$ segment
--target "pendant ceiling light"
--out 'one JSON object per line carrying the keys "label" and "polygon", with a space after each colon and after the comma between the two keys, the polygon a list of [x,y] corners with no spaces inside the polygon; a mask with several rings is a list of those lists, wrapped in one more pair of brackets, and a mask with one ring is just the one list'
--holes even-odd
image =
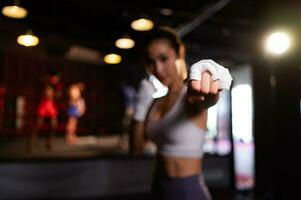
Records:
{"label": "pendant ceiling light", "polygon": [[135,41],[130,38],[126,36],[124,37],[123,37],[115,41],[115,46],[122,49],[129,49],[134,47],[135,45]]}
{"label": "pendant ceiling light", "polygon": [[142,18],[135,20],[131,23],[131,27],[135,30],[140,31],[147,31],[151,30],[154,26],[154,23],[150,20],[145,18]]}
{"label": "pendant ceiling light", "polygon": [[120,63],[122,59],[120,55],[112,53],[113,54],[107,54],[104,58],[105,63],[110,64],[118,64]]}
{"label": "pendant ceiling light", "polygon": [[19,1],[15,1],[13,5],[10,5],[3,7],[2,12],[2,14],[8,17],[16,19],[21,19],[26,17],[28,12],[27,11],[26,9],[20,6],[19,5]]}
{"label": "pendant ceiling light", "polygon": [[18,36],[17,41],[19,44],[24,46],[29,47],[38,45],[39,41],[39,38],[37,36],[33,35],[32,31],[30,30],[26,32],[26,34]]}

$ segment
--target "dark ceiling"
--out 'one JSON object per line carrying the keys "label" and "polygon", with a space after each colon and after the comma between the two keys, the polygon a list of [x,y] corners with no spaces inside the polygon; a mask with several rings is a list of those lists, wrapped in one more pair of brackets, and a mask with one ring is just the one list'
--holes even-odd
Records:
{"label": "dark ceiling", "polygon": [[[18,49],[15,40],[18,34],[23,33],[30,28],[41,38],[41,44],[39,48],[43,48],[51,52],[66,52],[71,45],[78,45],[94,49],[104,54],[114,49],[114,41],[126,33],[135,39],[143,38],[143,33],[135,31],[130,28],[130,24],[132,20],[142,16],[148,17],[154,21],[156,26],[171,26],[177,30],[187,45],[192,59],[194,54],[203,57],[215,57],[239,61],[245,61],[249,59],[250,51],[250,47],[254,42],[254,38],[257,32],[263,26],[259,21],[284,14],[276,10],[281,10],[283,5],[298,8],[301,10],[300,2],[296,1],[281,3],[277,1],[243,0],[157,0],[89,0],[85,1],[81,0],[24,0],[19,3],[29,11],[29,15],[24,19],[20,20],[10,19],[2,15],[0,18],[0,35],[1,49],[6,48],[10,48],[11,43]],[[162,9],[170,9],[174,12],[169,16],[162,14]],[[0,2],[0,9],[5,5],[12,3],[12,1],[4,0]],[[135,55],[135,49],[126,51],[133,52],[128,55]]]}

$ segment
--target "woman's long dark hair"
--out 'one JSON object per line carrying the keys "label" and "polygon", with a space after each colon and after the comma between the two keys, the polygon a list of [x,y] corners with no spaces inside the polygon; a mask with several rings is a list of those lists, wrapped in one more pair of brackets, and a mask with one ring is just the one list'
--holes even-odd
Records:
{"label": "woman's long dark hair", "polygon": [[143,48],[143,56],[142,54],[143,63],[146,67],[148,64],[148,53],[147,51],[148,47],[153,41],[158,40],[163,40],[167,41],[172,49],[174,49],[177,54],[182,60],[183,61],[181,65],[177,67],[178,72],[183,79],[185,79],[187,75],[187,71],[185,62],[184,58],[185,52],[185,48],[183,43],[174,29],[167,27],[157,27],[147,33],[144,39]]}
{"label": "woman's long dark hair", "polygon": [[176,32],[172,28],[166,27],[157,27],[147,33],[144,39],[143,48],[144,46],[145,55],[147,55],[147,48],[153,41],[161,39],[166,40],[170,45],[177,53],[178,55],[180,48],[180,46],[184,44],[182,43],[181,39],[178,36]]}

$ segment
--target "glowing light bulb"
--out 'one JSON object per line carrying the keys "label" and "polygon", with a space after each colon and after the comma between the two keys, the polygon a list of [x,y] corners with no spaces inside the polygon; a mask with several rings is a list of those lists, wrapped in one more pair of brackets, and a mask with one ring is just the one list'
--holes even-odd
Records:
{"label": "glowing light bulb", "polygon": [[26,35],[21,35],[17,38],[17,42],[21,45],[28,47],[34,46],[38,45],[39,41],[39,38],[38,37],[31,34],[24,34]]}
{"label": "glowing light bulb", "polygon": [[154,27],[154,23],[150,20],[143,18],[135,20],[131,23],[131,27],[135,30],[140,31],[146,31],[150,30]]}
{"label": "glowing light bulb", "polygon": [[134,40],[133,40],[129,38],[121,38],[117,40],[116,39],[115,45],[119,48],[124,49],[128,49],[133,48],[135,44]]}
{"label": "glowing light bulb", "polygon": [[109,54],[105,56],[104,59],[105,63],[110,64],[116,64],[120,63],[122,59],[120,55],[116,54]]}
{"label": "glowing light bulb", "polygon": [[3,7],[2,12],[2,14],[8,17],[17,19],[21,19],[26,17],[27,15],[27,11],[26,9],[16,5],[12,5],[14,6],[7,6]]}
{"label": "glowing light bulb", "polygon": [[271,34],[268,38],[266,42],[266,51],[267,51],[273,54],[282,54],[287,51],[291,44],[289,36],[285,33],[280,32],[276,32],[276,33]]}

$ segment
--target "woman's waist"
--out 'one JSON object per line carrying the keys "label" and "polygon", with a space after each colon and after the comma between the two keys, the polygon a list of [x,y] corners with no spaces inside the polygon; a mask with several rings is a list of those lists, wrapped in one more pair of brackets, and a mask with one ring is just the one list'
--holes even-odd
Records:
{"label": "woman's waist", "polygon": [[158,155],[157,158],[156,168],[156,172],[160,174],[161,176],[174,177],[186,177],[195,175],[199,175],[202,172],[201,167],[202,163],[202,159],[198,158],[190,158],[180,157],[168,156]]}

